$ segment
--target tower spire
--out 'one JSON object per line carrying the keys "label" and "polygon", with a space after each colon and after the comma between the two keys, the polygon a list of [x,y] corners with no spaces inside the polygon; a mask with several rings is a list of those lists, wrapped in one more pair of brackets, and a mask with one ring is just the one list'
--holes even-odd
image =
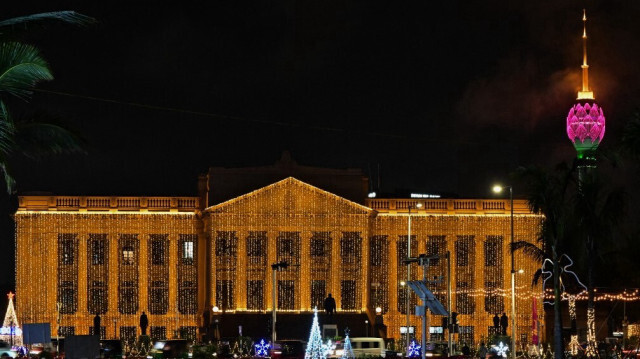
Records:
{"label": "tower spire", "polygon": [[583,24],[583,33],[582,37],[583,41],[583,64],[581,65],[582,71],[582,90],[578,92],[577,99],[588,99],[593,100],[594,98],[593,92],[590,90],[588,80],[588,69],[589,67],[587,61],[587,42],[586,23],[587,19],[586,15],[586,11],[587,10],[583,9],[583,18],[582,16]]}

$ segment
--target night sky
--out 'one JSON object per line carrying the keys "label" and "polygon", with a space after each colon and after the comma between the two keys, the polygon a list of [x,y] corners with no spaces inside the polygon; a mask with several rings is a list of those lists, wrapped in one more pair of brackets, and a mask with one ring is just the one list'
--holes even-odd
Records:
{"label": "night sky", "polygon": [[[61,118],[86,138],[88,154],[56,157],[40,162],[21,161],[13,163],[18,195],[39,190],[61,195],[196,195],[197,176],[211,166],[239,167],[273,164],[286,149],[299,164],[324,167],[360,167],[374,179],[381,178],[379,192],[393,192],[398,189],[457,194],[462,197],[487,197],[491,183],[502,180],[519,165],[538,164],[548,166],[576,155],[565,133],[566,116],[580,85],[582,8],[587,7],[591,85],[608,121],[604,145],[615,145],[624,124],[640,106],[638,58],[640,54],[640,1],[401,1],[380,3],[369,1],[291,1],[173,1],[171,5],[158,1],[43,1],[15,2],[2,6],[2,18],[55,10],[74,10],[98,19],[97,24],[82,28],[65,25],[29,28],[25,41],[37,45],[51,65],[56,80],[41,84],[29,104],[12,102],[15,116],[39,110]],[[12,254],[12,227],[8,215],[15,212],[16,195],[2,197],[3,253]],[[14,270],[8,270],[0,282],[11,284]]]}

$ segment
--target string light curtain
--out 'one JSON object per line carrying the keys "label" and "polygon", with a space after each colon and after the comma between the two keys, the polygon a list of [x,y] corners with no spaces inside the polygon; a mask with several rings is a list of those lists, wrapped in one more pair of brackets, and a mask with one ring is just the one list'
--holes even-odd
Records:
{"label": "string light curtain", "polygon": [[[90,334],[94,316],[100,314],[104,328],[103,337],[114,338],[122,336],[136,338],[139,333],[139,317],[144,310],[148,315],[150,326],[157,328],[155,333],[168,333],[170,337],[178,335],[181,327],[185,327],[187,333],[198,326],[197,294],[193,292],[186,310],[178,311],[179,282],[178,263],[178,242],[181,235],[187,236],[196,244],[198,221],[195,213],[143,212],[105,212],[19,211],[16,215],[16,287],[20,300],[16,306],[17,316],[25,323],[50,322],[53,335]],[[191,269],[182,275],[182,281],[196,283],[197,270]],[[56,303],[60,303],[60,322],[58,327],[58,312]]]}

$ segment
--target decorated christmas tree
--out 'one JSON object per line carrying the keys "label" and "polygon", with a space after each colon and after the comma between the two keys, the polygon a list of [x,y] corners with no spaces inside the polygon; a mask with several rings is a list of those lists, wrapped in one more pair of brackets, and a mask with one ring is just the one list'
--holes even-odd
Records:
{"label": "decorated christmas tree", "polygon": [[14,346],[22,346],[22,332],[20,327],[18,321],[15,311],[13,301],[13,297],[16,295],[9,291],[8,295],[9,301],[5,317],[2,328],[0,328],[0,340],[10,343]]}
{"label": "decorated christmas tree", "polygon": [[314,316],[310,334],[305,353],[305,359],[325,359],[325,349],[324,349],[321,335],[318,322],[317,309],[318,308],[314,308]]}
{"label": "decorated christmas tree", "polygon": [[354,359],[355,357],[350,340],[349,336],[350,332],[349,328],[345,328],[345,337],[343,345],[343,353],[341,357],[341,359]]}

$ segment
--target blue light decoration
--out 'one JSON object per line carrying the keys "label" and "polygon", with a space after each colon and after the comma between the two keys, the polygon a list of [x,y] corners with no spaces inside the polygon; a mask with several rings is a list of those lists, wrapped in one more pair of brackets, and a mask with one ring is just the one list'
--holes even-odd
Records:
{"label": "blue light decoration", "polygon": [[421,346],[417,343],[415,339],[412,339],[408,348],[407,349],[407,357],[420,357],[421,355]]}
{"label": "blue light decoration", "polygon": [[269,350],[271,346],[269,342],[265,342],[265,340],[261,338],[260,342],[254,345],[255,349],[255,355],[261,357],[268,357],[269,355]]}

